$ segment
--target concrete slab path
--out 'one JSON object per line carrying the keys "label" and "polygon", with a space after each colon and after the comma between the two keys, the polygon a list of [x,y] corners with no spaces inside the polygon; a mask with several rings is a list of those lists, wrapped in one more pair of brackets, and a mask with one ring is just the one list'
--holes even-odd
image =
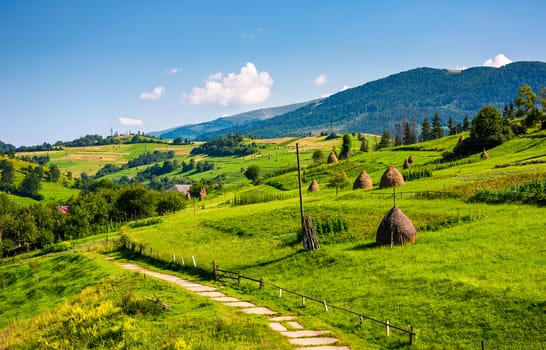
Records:
{"label": "concrete slab path", "polygon": [[[139,272],[177,285],[202,297],[209,298],[214,301],[222,303],[227,306],[233,307],[242,312],[250,314],[257,314],[271,316],[278,314],[269,308],[257,306],[249,302],[243,301],[237,298],[228,296],[223,293],[218,291],[217,288],[182,279],[176,276],[157,272],[146,269],[138,265],[130,263],[125,263],[121,266],[132,271]],[[273,330],[288,338],[288,343],[299,346],[296,350],[351,350],[346,346],[334,346],[330,345],[338,342],[338,339],[333,337],[319,337],[322,335],[331,333],[329,330],[306,330],[300,323],[296,321],[297,316],[278,316],[270,318],[269,327]]]}

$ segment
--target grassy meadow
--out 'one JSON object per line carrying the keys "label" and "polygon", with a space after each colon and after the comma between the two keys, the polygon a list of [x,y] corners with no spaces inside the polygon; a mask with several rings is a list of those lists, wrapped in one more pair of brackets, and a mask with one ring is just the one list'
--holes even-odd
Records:
{"label": "grassy meadow", "polygon": [[[354,349],[460,349],[479,348],[483,340],[487,349],[539,349],[546,340],[546,217],[544,207],[514,203],[488,204],[470,200],[478,188],[503,189],[535,179],[546,179],[546,131],[541,131],[513,140],[488,151],[491,159],[483,160],[477,155],[449,163],[439,163],[444,152],[452,150],[459,136],[367,153],[358,152],[359,143],[354,137],[352,158],[332,165],[313,165],[311,157],[314,150],[321,149],[325,155],[334,147],[339,151],[342,139],[325,141],[323,136],[297,139],[254,140],[262,147],[259,154],[245,157],[206,158],[216,165],[214,171],[189,175],[197,179],[224,173],[228,176],[223,191],[209,194],[204,202],[194,201],[180,212],[163,217],[160,223],[136,228],[123,227],[120,232],[134,242],[144,245],[144,253],[153,252],[154,259],[140,262],[166,268],[193,279],[209,279],[200,269],[211,271],[213,259],[223,269],[236,271],[374,318],[404,328],[413,327],[417,335],[413,345],[408,346],[408,336],[393,329],[388,338],[384,326],[366,320],[361,327],[357,317],[310,302],[303,305],[300,298],[286,293],[280,299],[277,290],[246,281],[239,285],[226,281],[226,293],[269,307],[284,314],[297,314],[308,325],[318,324],[332,330],[342,343]],[[120,272],[115,263],[134,256],[121,252],[111,253],[116,261],[105,261],[104,256],[89,252],[39,258],[14,264],[4,261],[0,268],[3,292],[0,301],[0,342],[10,341],[14,348],[32,348],[46,341],[59,345],[64,331],[58,321],[69,316],[76,321],[69,335],[84,347],[106,348],[120,346],[124,341],[130,348],[149,348],[151,338],[162,339],[156,348],[209,349],[290,349],[287,341],[267,329],[266,319],[242,315],[163,283],[144,279]],[[431,175],[407,182],[396,190],[396,204],[412,221],[418,232],[416,244],[388,248],[375,245],[375,234],[381,220],[393,205],[392,189],[378,189],[380,177],[391,163],[402,169],[402,163],[411,155],[415,160],[408,171],[427,170]],[[295,142],[302,148],[304,208],[318,226],[342,222],[346,229],[319,234],[320,250],[305,252],[299,239],[300,221],[296,171],[286,171],[272,177],[273,170],[296,167]],[[119,305],[119,292],[128,287],[138,300],[155,292],[166,303],[174,306],[171,312],[132,314]],[[65,294],[49,295],[43,291],[29,293],[33,285],[61,283],[45,277],[74,257],[80,258],[73,287],[64,287]],[[104,154],[118,152],[120,165],[142,150],[143,145],[105,146]],[[343,170],[350,178],[350,185],[338,191],[327,186],[330,176]],[[352,190],[352,182],[363,169],[368,172],[374,184],[372,189]],[[243,176],[241,170],[252,164],[260,166],[262,180],[253,186]],[[194,256],[199,269],[164,264],[160,260],[171,261],[173,254],[190,264]],[[177,159],[189,160],[189,146],[158,145],[176,149]],[[100,313],[88,317],[69,315],[66,302],[90,313]],[[91,160],[83,161],[65,164],[72,171],[91,169]],[[17,343],[28,329],[37,334],[35,342]],[[51,160],[62,168],[67,156],[50,154]],[[320,192],[304,191],[314,178],[319,182]],[[98,320],[98,329],[91,329],[88,319]],[[244,197],[249,205],[238,205],[236,199]],[[18,309],[9,309],[19,299]],[[370,135],[370,149],[375,142]]]}

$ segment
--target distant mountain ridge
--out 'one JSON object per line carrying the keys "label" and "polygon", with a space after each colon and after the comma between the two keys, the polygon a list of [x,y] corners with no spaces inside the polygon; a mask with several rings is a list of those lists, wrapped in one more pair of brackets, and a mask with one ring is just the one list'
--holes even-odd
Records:
{"label": "distant mountain ridge", "polygon": [[151,136],[159,137],[165,139],[173,139],[178,137],[187,138],[191,140],[207,140],[217,136],[226,134],[230,132],[237,132],[239,128],[249,123],[268,119],[295,110],[315,101],[309,101],[307,102],[297,103],[284,106],[268,108],[264,108],[238,114],[232,116],[222,117],[206,122],[185,125],[161,131],[147,133]]}
{"label": "distant mountain ridge", "polygon": [[499,68],[475,67],[460,71],[456,70],[425,68],[418,68],[399,73],[340,92],[324,99],[268,109],[262,109],[198,124],[185,126],[151,134],[162,138],[187,137],[193,140],[205,140],[232,132],[240,132],[244,134],[267,138],[304,135],[310,133],[318,134],[323,131],[381,133],[386,129],[392,131],[397,123],[405,118],[411,120],[414,116],[419,124],[426,116],[430,120],[435,113],[439,113],[444,126],[451,115],[455,123],[461,123],[466,114],[472,119],[481,107],[490,104],[501,109],[505,103],[509,103],[515,99],[521,86],[528,84],[538,95],[540,88],[546,87],[546,62],[516,62]]}

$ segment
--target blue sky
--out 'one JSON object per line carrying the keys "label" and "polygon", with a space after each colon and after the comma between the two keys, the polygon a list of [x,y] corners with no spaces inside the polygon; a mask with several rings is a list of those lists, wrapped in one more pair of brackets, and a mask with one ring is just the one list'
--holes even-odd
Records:
{"label": "blue sky", "polygon": [[512,61],[546,61],[546,20],[546,0],[496,1],[406,1],[400,0],[364,1],[258,1],[80,0],[0,0],[0,140],[17,146],[66,141],[88,134],[109,135],[111,130],[120,132],[155,131],[265,107],[271,107],[310,100],[406,70],[419,67],[450,68],[480,66],[496,57],[500,64]]}

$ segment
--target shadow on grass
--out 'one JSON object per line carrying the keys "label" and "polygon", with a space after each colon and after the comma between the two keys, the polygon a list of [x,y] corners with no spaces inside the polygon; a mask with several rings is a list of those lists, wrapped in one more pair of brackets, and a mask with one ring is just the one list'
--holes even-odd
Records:
{"label": "shadow on grass", "polygon": [[348,248],[348,250],[359,251],[363,250],[372,249],[380,247],[380,246],[378,243],[374,242],[370,242],[358,245],[357,245],[351,248]]}

